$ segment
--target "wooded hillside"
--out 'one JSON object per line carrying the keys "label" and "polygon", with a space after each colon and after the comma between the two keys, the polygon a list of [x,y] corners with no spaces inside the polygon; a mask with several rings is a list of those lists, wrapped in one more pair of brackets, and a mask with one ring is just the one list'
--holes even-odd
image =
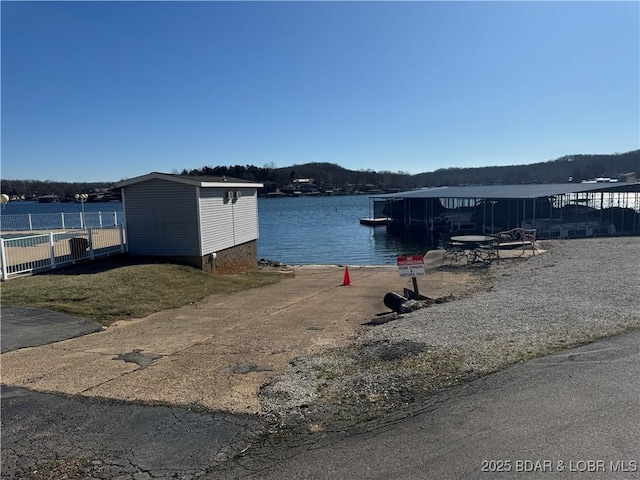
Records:
{"label": "wooded hillside", "polygon": [[[640,149],[630,152],[605,155],[572,155],[545,162],[523,165],[470,168],[444,168],[429,172],[412,175],[402,172],[363,170],[350,170],[331,163],[310,163],[277,168],[273,165],[258,166],[206,166],[199,169],[181,171],[185,175],[201,175],[228,176],[262,183],[266,186],[261,193],[267,193],[301,187],[305,184],[294,184],[295,179],[313,179],[313,188],[320,192],[329,190],[347,192],[377,193],[381,191],[400,191],[423,187],[464,185],[469,184],[507,184],[552,183],[576,182],[603,177],[623,177],[629,174],[631,179],[640,179]],[[1,191],[11,196],[31,198],[43,195],[58,195],[62,197],[71,197],[76,193],[87,193],[111,187],[113,183],[74,183],[28,180],[2,180],[0,182]]]}
{"label": "wooded hillside", "polygon": [[267,192],[285,188],[296,179],[305,178],[313,179],[315,184],[322,190],[349,190],[358,189],[365,192],[373,189],[386,191],[401,190],[424,187],[465,185],[466,184],[510,184],[579,182],[600,177],[612,177],[616,178],[637,172],[640,177],[640,150],[620,154],[600,155],[573,155],[546,162],[524,165],[469,168],[444,168],[431,172],[412,175],[402,172],[363,170],[349,170],[331,163],[311,163],[280,168],[266,166],[262,168],[253,166],[213,167],[206,167],[202,169],[183,171],[182,174],[193,175],[225,175],[264,183]]}
{"label": "wooded hillside", "polygon": [[565,156],[555,160],[527,165],[456,169],[440,169],[433,172],[420,174],[416,176],[424,186],[475,184],[511,184],[579,182],[600,177],[609,177],[614,178],[636,172],[640,177],[640,150],[620,154],[602,155],[575,155]]}

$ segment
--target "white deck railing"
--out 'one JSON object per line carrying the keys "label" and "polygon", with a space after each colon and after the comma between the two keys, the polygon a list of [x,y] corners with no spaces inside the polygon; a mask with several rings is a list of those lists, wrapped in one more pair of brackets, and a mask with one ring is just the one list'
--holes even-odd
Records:
{"label": "white deck railing", "polygon": [[22,235],[16,238],[6,238],[0,239],[1,259],[1,279],[6,280],[16,275],[57,268],[64,265],[73,264],[81,260],[92,259],[125,252],[125,245],[124,230],[122,226],[116,226],[107,228],[90,228],[64,231],[35,235]]}
{"label": "white deck railing", "polygon": [[0,215],[0,228],[3,232],[12,231],[23,231],[44,230],[67,229],[101,228],[122,225],[124,216],[122,212],[113,211],[113,212],[70,212],[66,213],[62,212],[56,213]]}

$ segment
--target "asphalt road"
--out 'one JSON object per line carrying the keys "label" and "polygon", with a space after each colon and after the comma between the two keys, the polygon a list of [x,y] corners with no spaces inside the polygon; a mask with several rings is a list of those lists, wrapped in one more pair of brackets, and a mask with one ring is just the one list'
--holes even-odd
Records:
{"label": "asphalt road", "polygon": [[163,406],[149,406],[40,393],[18,388],[2,386],[2,478],[44,478],[49,479],[68,478],[81,479],[86,478],[117,479],[176,478],[185,479],[196,478],[217,462],[225,460],[230,452],[241,450],[254,429],[259,430],[260,426],[253,417],[228,414],[192,411],[182,408]]}
{"label": "asphalt road", "polygon": [[278,479],[438,479],[555,478],[640,479],[640,332],[633,332],[554,355],[530,361],[434,396],[420,409],[401,419],[355,436],[346,434],[298,438],[275,449],[264,449],[249,453],[225,474],[225,478]]}
{"label": "asphalt road", "polygon": [[95,322],[82,318],[42,309],[21,307],[2,307],[2,320],[0,324],[1,332],[0,340],[2,353],[22,348],[43,345],[102,330],[102,326]]}

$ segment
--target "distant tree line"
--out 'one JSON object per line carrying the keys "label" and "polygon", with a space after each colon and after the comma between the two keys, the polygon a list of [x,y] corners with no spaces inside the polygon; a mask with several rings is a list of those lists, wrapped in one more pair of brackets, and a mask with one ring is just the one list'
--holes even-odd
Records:
{"label": "distant tree line", "polygon": [[356,171],[347,169],[333,163],[309,163],[278,168],[272,165],[266,165],[261,168],[253,165],[243,166],[238,165],[230,166],[205,167],[201,169],[187,170],[182,171],[182,175],[209,176],[225,176],[263,183],[264,187],[263,192],[270,192],[282,189],[291,184],[297,179],[313,179],[314,183],[322,190],[356,190],[363,189],[368,186],[380,189],[395,189],[406,190],[419,186],[418,182],[413,175],[401,172],[394,173],[386,171],[360,170]]}
{"label": "distant tree line", "polygon": [[469,185],[552,183],[580,182],[601,177],[609,177],[616,178],[622,175],[637,173],[640,177],[640,150],[630,152],[601,155],[572,155],[549,161],[526,165],[467,168],[445,168],[430,172],[413,175],[403,172],[397,172],[365,170],[350,170],[331,163],[311,163],[280,168],[270,165],[261,168],[254,166],[227,166],[205,167],[201,169],[183,171],[182,175],[203,175],[226,176],[264,183],[266,192],[283,188],[297,178],[311,178],[323,189],[345,189],[372,185],[383,190],[406,190],[423,187]]}
{"label": "distant tree line", "polygon": [[112,187],[112,182],[96,182],[86,183],[78,182],[74,183],[32,180],[14,180],[0,179],[0,188],[2,193],[6,194],[13,198],[14,197],[29,199],[47,195],[55,195],[64,198],[73,198],[76,193],[96,193],[108,190]]}
{"label": "distant tree line", "polygon": [[[566,183],[571,178],[574,183],[599,177],[617,177],[621,175],[637,173],[635,178],[640,177],[640,149],[631,152],[602,155],[571,155],[548,161],[526,165],[502,166],[470,168],[443,168],[435,171],[413,175],[400,171],[349,170],[333,163],[310,163],[278,168],[272,163],[259,167],[254,165],[216,166],[206,166],[199,169],[183,170],[181,175],[204,176],[226,176],[265,184],[264,193],[272,192],[292,184],[295,179],[310,178],[321,190],[368,191],[374,189],[388,191],[438,186],[546,183]],[[9,180],[1,179],[0,184],[2,192],[12,196],[31,198],[50,194],[71,198],[77,193],[89,193],[111,188],[113,183],[72,183],[30,180]]]}
{"label": "distant tree line", "polygon": [[569,155],[550,161],[526,165],[471,168],[447,168],[416,175],[421,186],[449,186],[469,184],[479,184],[483,185],[500,184],[564,183],[569,181],[578,182],[603,177],[616,178],[621,175],[635,173],[640,177],[640,149],[626,153],[602,155]]}

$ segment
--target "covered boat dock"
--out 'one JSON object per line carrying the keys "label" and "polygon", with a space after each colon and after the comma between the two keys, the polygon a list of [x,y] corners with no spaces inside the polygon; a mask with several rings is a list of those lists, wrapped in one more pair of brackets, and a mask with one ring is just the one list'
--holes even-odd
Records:
{"label": "covered boat dock", "polygon": [[375,211],[380,211],[390,219],[387,228],[393,231],[424,232],[435,237],[463,233],[475,233],[490,234],[519,227],[537,229],[537,238],[574,238],[594,236],[629,235],[640,235],[640,182],[609,182],[601,183],[532,184],[516,185],[490,185],[438,187],[372,196]]}

